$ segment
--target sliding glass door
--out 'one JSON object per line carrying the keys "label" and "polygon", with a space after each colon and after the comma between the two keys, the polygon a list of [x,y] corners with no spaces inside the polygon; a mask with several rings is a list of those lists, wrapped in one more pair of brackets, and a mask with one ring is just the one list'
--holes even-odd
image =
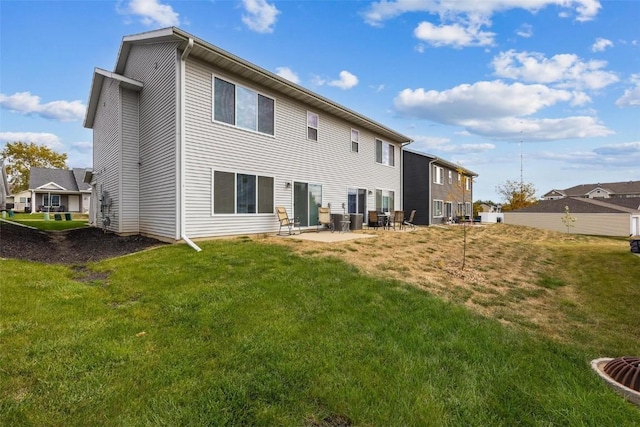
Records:
{"label": "sliding glass door", "polygon": [[321,207],[322,199],[322,185],[302,182],[294,182],[294,216],[300,220],[300,226],[315,226],[318,222],[318,208]]}

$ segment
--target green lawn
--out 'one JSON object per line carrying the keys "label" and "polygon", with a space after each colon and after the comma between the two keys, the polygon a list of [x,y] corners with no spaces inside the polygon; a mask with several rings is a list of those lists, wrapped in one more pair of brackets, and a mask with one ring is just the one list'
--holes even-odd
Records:
{"label": "green lawn", "polygon": [[[640,409],[624,401],[590,370],[589,361],[598,357],[640,354],[638,314],[640,259],[626,252],[600,253],[597,247],[556,245],[554,251],[566,269],[562,277],[573,278],[558,289],[571,288],[579,303],[567,301],[563,307],[577,320],[590,325],[588,335],[576,331],[570,342],[558,342],[526,327],[502,325],[401,282],[375,279],[335,258],[307,258],[294,255],[287,248],[256,240],[242,238],[198,243],[204,251],[197,253],[185,245],[174,245],[132,256],[91,264],[88,269],[6,260],[0,260],[0,426],[186,425],[331,426],[343,422],[367,426],[640,426]],[[554,291],[557,282],[540,284]],[[614,336],[603,336],[613,326]]]}
{"label": "green lawn", "polygon": [[15,213],[13,217],[5,217],[6,220],[14,222],[47,231],[57,231],[83,227],[87,226],[88,218],[86,214],[71,214],[72,220],[66,220],[65,213],[60,213],[60,220],[55,220],[55,213],[49,213],[49,219],[46,218],[44,213],[35,213],[31,214],[19,213]]}

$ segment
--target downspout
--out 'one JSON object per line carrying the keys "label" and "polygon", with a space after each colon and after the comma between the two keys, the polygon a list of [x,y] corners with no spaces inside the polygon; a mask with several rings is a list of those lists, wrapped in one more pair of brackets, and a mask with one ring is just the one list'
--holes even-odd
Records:
{"label": "downspout", "polygon": [[404,203],[404,147],[408,145],[414,141],[407,141],[409,142],[401,143],[400,150],[400,175],[401,173],[400,179],[401,177],[400,186],[400,194],[401,210],[405,210]]}
{"label": "downspout", "polygon": [[186,220],[185,195],[184,187],[185,179],[185,123],[186,73],[186,61],[194,45],[194,40],[190,37],[187,45],[181,56],[180,63],[180,121],[179,127],[180,161],[180,185],[179,189],[180,195],[180,211],[179,215],[180,225],[180,236],[188,245],[198,252],[202,250],[186,235],[186,228],[185,224]]}

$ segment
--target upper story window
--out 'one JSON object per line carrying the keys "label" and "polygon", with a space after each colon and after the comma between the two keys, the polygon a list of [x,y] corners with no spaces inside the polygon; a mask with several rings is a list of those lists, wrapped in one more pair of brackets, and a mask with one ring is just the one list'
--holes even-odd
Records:
{"label": "upper story window", "polygon": [[359,150],[359,131],[352,128],[351,133],[351,151],[354,152],[358,152]]}
{"label": "upper story window", "polygon": [[376,139],[376,162],[384,165],[391,166],[395,166],[395,145],[391,144],[378,139]]}
{"label": "upper story window", "polygon": [[307,139],[317,141],[318,139],[319,116],[316,114],[311,112],[307,112]]}
{"label": "upper story window", "polygon": [[242,128],[266,134],[274,135],[275,101],[250,89],[237,85],[214,76],[213,120]]}
{"label": "upper story window", "polygon": [[466,177],[465,175],[465,189],[468,191],[472,190],[471,189],[471,181],[472,181],[471,177]]}
{"label": "upper story window", "polygon": [[452,177],[453,173],[450,169],[448,172],[448,184],[452,185]]}
{"label": "upper story window", "polygon": [[437,184],[444,184],[444,170],[442,167],[434,165],[433,174],[434,174],[433,178],[433,182]]}

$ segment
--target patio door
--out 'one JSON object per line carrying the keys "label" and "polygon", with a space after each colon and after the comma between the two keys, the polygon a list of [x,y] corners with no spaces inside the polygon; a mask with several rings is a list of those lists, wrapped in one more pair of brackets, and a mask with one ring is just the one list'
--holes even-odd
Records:
{"label": "patio door", "polygon": [[322,199],[322,185],[303,182],[294,182],[294,217],[299,218],[301,226],[314,226],[318,224],[318,209],[321,205]]}
{"label": "patio door", "polygon": [[445,202],[445,209],[444,216],[447,221],[453,217],[453,206],[452,202]]}

